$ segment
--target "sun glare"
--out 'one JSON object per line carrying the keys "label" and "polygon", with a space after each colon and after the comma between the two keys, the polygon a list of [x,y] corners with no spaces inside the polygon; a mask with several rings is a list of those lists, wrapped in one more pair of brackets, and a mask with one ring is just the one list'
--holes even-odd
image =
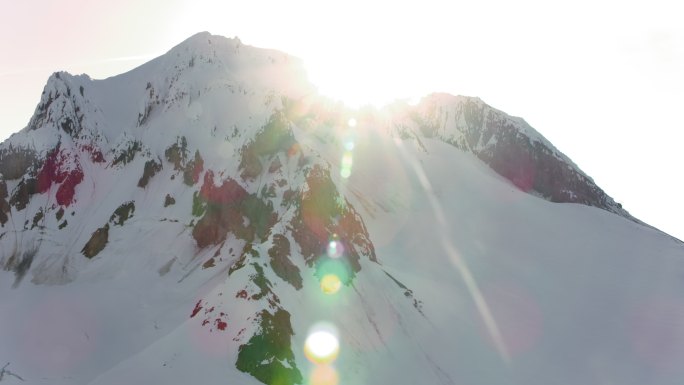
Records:
{"label": "sun glare", "polygon": [[[320,64],[318,58],[313,54],[306,57],[305,66],[308,78],[315,86],[320,94],[326,97],[343,102],[348,107],[356,109],[368,106],[381,108],[397,100],[412,100],[426,95],[421,86],[417,87],[404,83],[391,80],[387,70],[372,68],[361,68],[357,65],[344,67],[344,63],[334,62],[330,63],[324,60]],[[356,119],[349,119],[349,126],[353,128],[356,124]]]}
{"label": "sun glare", "polygon": [[305,355],[312,363],[319,364],[327,364],[333,362],[337,357],[339,353],[339,341],[337,335],[336,329],[330,325],[326,324],[319,324],[313,328],[312,332],[307,337],[304,348]]}

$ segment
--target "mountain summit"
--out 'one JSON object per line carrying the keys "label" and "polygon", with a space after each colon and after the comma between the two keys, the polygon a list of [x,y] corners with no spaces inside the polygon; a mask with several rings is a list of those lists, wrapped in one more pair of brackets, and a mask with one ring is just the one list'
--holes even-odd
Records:
{"label": "mountain summit", "polygon": [[[11,363],[7,368],[30,384],[204,383],[289,384],[387,383],[404,384],[575,384],[580,383],[679,384],[684,374],[678,365],[684,358],[683,244],[633,218],[570,160],[523,120],[494,109],[477,98],[432,93],[415,106],[397,103],[378,109],[353,110],[317,95],[298,59],[278,51],[252,47],[235,40],[201,32],[135,70],[103,80],[57,72],[49,78],[29,125],[0,145],[0,359]],[[0,377],[0,381],[19,381],[16,376]]]}

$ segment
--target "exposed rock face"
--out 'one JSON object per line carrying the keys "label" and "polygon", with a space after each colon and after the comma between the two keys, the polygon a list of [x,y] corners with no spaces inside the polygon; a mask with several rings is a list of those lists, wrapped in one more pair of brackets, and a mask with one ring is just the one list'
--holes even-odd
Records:
{"label": "exposed rock face", "polygon": [[362,255],[375,262],[375,252],[362,221],[350,204],[340,196],[330,178],[329,172],[315,165],[307,176],[308,191],[300,195],[297,206],[297,212],[291,223],[294,238],[300,246],[302,255],[309,266],[316,266],[319,278],[326,273],[320,269],[330,262],[339,263],[327,257],[320,257],[321,250],[325,250],[329,242],[339,239],[346,253],[346,257],[343,263],[345,272],[343,283],[350,283],[354,276],[361,268],[359,260]]}
{"label": "exposed rock face", "polygon": [[140,152],[142,148],[142,144],[140,142],[135,140],[131,140],[118,148],[115,155],[114,159],[111,164],[114,166],[120,165],[125,165],[132,162],[135,158],[136,154]]}
{"label": "exposed rock face", "polygon": [[183,171],[183,180],[186,185],[191,186],[198,182],[200,175],[204,169],[204,162],[198,149],[195,153],[194,159],[188,162],[188,163]]}
{"label": "exposed rock face", "polygon": [[7,186],[4,180],[0,180],[0,225],[4,226],[8,219],[7,215],[10,211],[10,206],[6,199],[8,196]]}
{"label": "exposed rock face", "polygon": [[175,170],[179,171],[184,169],[185,164],[187,160],[187,140],[184,136],[177,139],[176,143],[174,143],[165,150],[165,156],[167,160],[173,164]]}
{"label": "exposed rock face", "polygon": [[143,174],[138,182],[138,187],[145,188],[149,182],[149,181],[154,175],[162,170],[162,165],[154,160],[150,160],[145,163]]}
{"label": "exposed rock face", "polygon": [[164,207],[167,207],[175,204],[176,203],[175,198],[174,198],[169,194],[168,193],[165,197],[164,202]]}
{"label": "exposed rock face", "polygon": [[6,180],[12,180],[21,178],[36,161],[36,156],[35,151],[27,148],[15,148],[10,146],[6,149],[0,149],[0,173]]}
{"label": "exposed rock face", "polygon": [[288,122],[283,113],[277,113],[272,115],[267,125],[265,125],[253,139],[241,149],[242,156],[239,168],[242,170],[241,176],[243,180],[253,180],[263,172],[264,168],[264,164],[270,164],[269,172],[275,172],[279,163],[279,159],[273,157],[279,153],[287,153],[296,143],[291,131],[287,127]]}
{"label": "exposed rock face", "polygon": [[104,224],[106,225],[96,230],[92,235],[89,241],[85,245],[81,251],[82,254],[87,258],[91,259],[100,253],[104,249],[108,242],[109,234],[109,224]]}
{"label": "exposed rock face", "polygon": [[200,200],[204,206],[204,214],[193,230],[193,235],[199,247],[205,247],[211,245],[216,245],[224,241],[229,233],[233,233],[239,238],[251,243],[256,239],[263,239],[278,218],[271,207],[255,196],[250,194],[234,180],[230,178],[222,182],[221,186],[215,186],[213,180],[213,173],[210,169],[205,175],[203,184],[199,194]]}
{"label": "exposed rock face", "polygon": [[259,314],[257,319],[261,332],[255,335],[245,344],[240,346],[238,358],[236,365],[237,369],[250,374],[265,384],[300,384],[303,379],[301,373],[295,364],[290,342],[293,333],[290,321],[290,315],[286,310],[279,309],[272,314],[264,310]]}
{"label": "exposed rock face", "polygon": [[539,195],[553,202],[578,203],[601,208],[633,220],[634,218],[600,188],[567,157],[559,151],[541,135],[520,118],[512,117],[487,105],[478,98],[458,97],[442,94],[435,94],[425,98],[417,107],[408,107],[394,122],[393,130],[404,137],[414,136],[440,139],[465,151],[472,152],[495,171],[510,181],[521,190]]}
{"label": "exposed rock face", "polygon": [[[56,193],[56,199],[58,204],[62,206],[68,206],[73,203],[76,186],[82,182],[84,175],[82,170],[78,161],[78,156],[74,159],[74,155],[68,152],[61,151],[59,144],[54,150],[48,153],[47,157],[37,175],[37,189],[36,193],[46,193],[53,185],[60,184]],[[75,160],[72,165],[68,165],[71,160]]]}
{"label": "exposed rock face", "polygon": [[135,209],[135,204],[132,200],[131,202],[127,202],[120,205],[114,212],[110,218],[110,223],[117,226],[123,226],[128,219],[134,215]]}
{"label": "exposed rock face", "polygon": [[275,274],[298,290],[302,288],[302,280],[299,269],[290,259],[291,250],[288,238],[281,234],[276,234],[273,238],[273,246],[269,249],[268,254],[271,259],[270,264]]}
{"label": "exposed rock face", "polygon": [[10,199],[9,204],[15,207],[19,211],[23,210],[27,206],[29,202],[30,197],[37,192],[37,180],[30,177],[26,177],[21,180],[15,189]]}
{"label": "exposed rock face", "polygon": [[186,185],[191,186],[198,182],[201,174],[204,169],[204,161],[198,149],[196,150],[193,159],[189,159],[189,152],[187,146],[187,140],[185,136],[182,136],[174,143],[165,150],[165,156],[167,160],[173,164],[174,170],[183,172],[183,181]]}
{"label": "exposed rock face", "polygon": [[68,81],[71,75],[61,72],[57,72],[53,74],[54,81],[51,87],[46,87],[44,91],[41,99],[28,126],[31,130],[36,130],[48,124],[56,124],[57,127],[70,135],[78,135],[83,128],[84,112],[81,107],[84,99],[83,89],[79,89],[79,92],[72,92],[73,85]]}

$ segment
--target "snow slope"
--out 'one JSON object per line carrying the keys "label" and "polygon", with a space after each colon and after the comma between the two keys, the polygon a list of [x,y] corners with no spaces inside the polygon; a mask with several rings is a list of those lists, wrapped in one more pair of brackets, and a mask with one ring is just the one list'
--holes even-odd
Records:
{"label": "snow slope", "polygon": [[[305,341],[312,327],[325,321],[337,330],[341,350],[332,365],[340,383],[453,384],[680,384],[684,378],[684,299],[684,245],[672,238],[635,220],[532,128],[471,98],[432,95],[415,107],[396,106],[380,111],[353,111],[315,96],[297,60],[281,53],[241,45],[239,41],[202,33],[195,35],[166,54],[130,72],[101,81],[62,73],[51,76],[30,126],[0,145],[0,212],[5,215],[0,234],[0,362],[31,384],[210,383],[322,384],[313,372],[321,368],[305,356]],[[337,293],[321,283],[331,273],[342,282]],[[548,169],[546,153],[556,158]],[[1,381],[19,383],[13,376]],[[516,164],[523,153],[528,161]]]}

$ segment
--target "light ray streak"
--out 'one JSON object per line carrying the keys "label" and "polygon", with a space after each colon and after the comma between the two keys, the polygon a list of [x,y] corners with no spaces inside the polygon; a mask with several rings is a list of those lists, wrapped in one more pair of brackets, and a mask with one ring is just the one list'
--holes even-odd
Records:
{"label": "light ray streak", "polygon": [[506,365],[510,365],[510,356],[502,334],[487,302],[477,284],[476,280],[466,262],[462,257],[460,253],[453,245],[448,236],[448,223],[444,215],[439,202],[435,196],[434,191],[421,164],[415,159],[409,155],[400,142],[394,141],[401,155],[410,165],[417,177],[421,185],[426,192],[430,205],[439,224],[438,229],[442,245],[450,260],[457,269],[463,280],[469,293],[472,298],[489,334],[492,339],[499,354]]}

